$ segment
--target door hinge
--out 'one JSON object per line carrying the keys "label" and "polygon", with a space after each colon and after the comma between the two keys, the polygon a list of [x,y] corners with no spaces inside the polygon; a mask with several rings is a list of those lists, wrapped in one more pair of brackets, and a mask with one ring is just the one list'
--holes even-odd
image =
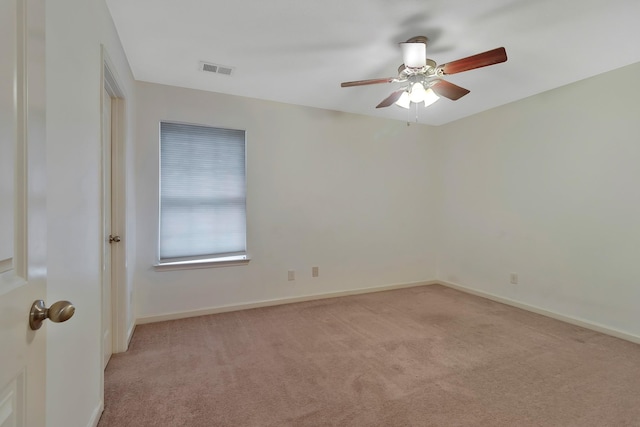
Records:
{"label": "door hinge", "polygon": [[109,238],[109,243],[117,243],[121,241],[121,240],[120,236],[114,236],[110,235]]}

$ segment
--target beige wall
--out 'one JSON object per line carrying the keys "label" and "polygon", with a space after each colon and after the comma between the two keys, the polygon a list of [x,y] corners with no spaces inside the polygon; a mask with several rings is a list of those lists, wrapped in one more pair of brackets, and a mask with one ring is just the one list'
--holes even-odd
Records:
{"label": "beige wall", "polygon": [[[429,280],[435,278],[435,271],[431,161],[434,142],[429,139],[431,128],[394,121],[147,83],[137,83],[137,152],[136,179],[138,200],[136,284],[138,318],[180,312]],[[247,196],[249,265],[184,271],[157,272],[153,270],[157,251],[158,161],[158,123],[167,120],[247,130],[248,191]],[[287,281],[287,270],[296,270],[296,281]],[[319,266],[319,278],[311,278],[311,266]]]}
{"label": "beige wall", "polygon": [[[639,317],[634,305],[640,296],[639,275],[634,249],[640,238],[640,194],[633,188],[640,179],[638,134],[640,130],[640,86],[635,82],[640,65],[636,64],[439,127],[409,126],[404,123],[138,82],[137,136],[138,256],[135,272],[139,319],[194,310],[395,284],[437,279],[640,338]],[[248,163],[249,251],[253,259],[249,266],[188,271],[154,272],[157,234],[157,123],[163,119],[248,129]],[[297,281],[286,282],[286,270],[296,270]],[[320,266],[320,278],[310,278],[310,268]],[[519,274],[519,285],[509,284],[510,273]]]}
{"label": "beige wall", "polygon": [[[438,155],[440,162],[440,212],[439,278],[454,283],[640,337],[640,265],[637,258],[640,236],[640,119],[640,64],[635,64],[452,123],[438,129],[443,132]],[[519,285],[510,285],[510,272],[519,274]]]}

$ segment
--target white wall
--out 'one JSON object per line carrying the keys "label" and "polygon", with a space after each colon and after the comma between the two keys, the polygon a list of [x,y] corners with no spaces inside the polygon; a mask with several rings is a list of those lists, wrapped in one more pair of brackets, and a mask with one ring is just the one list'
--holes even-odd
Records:
{"label": "white wall", "polygon": [[[363,288],[431,280],[435,275],[431,162],[433,142],[428,137],[433,128],[349,114],[146,83],[137,83],[137,260],[135,272],[137,315],[141,318],[165,314]],[[184,271],[155,272],[152,267],[156,260],[158,188],[158,128],[161,119],[247,130],[247,167],[248,250],[252,259],[249,265]],[[296,270],[296,281],[287,282],[288,269]],[[319,278],[311,278],[311,266],[319,266]]]}
{"label": "white wall", "polygon": [[100,99],[102,83],[101,42],[105,45],[128,94],[133,95],[133,80],[106,7],[102,0],[58,0],[47,4],[46,18],[47,132],[48,286],[47,303],[65,299],[71,300],[77,307],[75,316],[63,325],[47,324],[47,425],[54,427],[66,425],[75,426],[89,426],[98,415],[101,403],[101,234],[101,180]]}
{"label": "white wall", "polygon": [[[640,313],[635,309],[640,293],[635,247],[640,237],[640,193],[633,188],[639,180],[640,85],[636,84],[640,64],[636,64],[436,128],[423,126],[406,127],[404,123],[138,82],[137,135],[137,259],[134,277],[137,293],[137,316],[145,320],[166,314],[394,284],[438,279],[640,338]],[[248,130],[248,241],[252,261],[248,266],[186,271],[157,272],[152,269],[156,254],[157,229],[158,121],[172,120]],[[287,283],[286,270],[296,269],[297,281]],[[310,278],[310,268],[320,266],[320,278]],[[508,283],[511,272],[519,274],[519,285]]]}
{"label": "white wall", "polygon": [[[442,142],[439,146],[441,182],[439,198],[442,208],[440,215],[439,279],[447,281],[593,323],[640,337],[640,265],[638,261],[638,247],[640,240],[640,166],[640,86],[638,82],[640,64],[635,64],[440,127]],[[511,285],[508,278],[511,271],[519,274],[519,285]]]}

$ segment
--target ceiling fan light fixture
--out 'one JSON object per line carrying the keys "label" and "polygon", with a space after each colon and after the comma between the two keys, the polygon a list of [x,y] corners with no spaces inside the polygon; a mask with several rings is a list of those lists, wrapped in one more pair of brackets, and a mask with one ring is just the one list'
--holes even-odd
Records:
{"label": "ceiling fan light fixture", "polygon": [[409,109],[412,103],[416,103],[416,104],[424,102],[425,108],[440,99],[440,98],[431,88],[425,89],[423,84],[419,82],[416,82],[402,93],[399,98],[394,104],[405,109]]}
{"label": "ceiling fan light fixture", "polygon": [[410,43],[400,43],[402,51],[404,63],[405,66],[411,68],[421,68],[425,66],[427,61],[426,54],[426,45],[423,43]]}
{"label": "ceiling fan light fixture", "polygon": [[405,109],[409,109],[410,107],[411,101],[409,97],[409,94],[406,90],[395,103],[396,105]]}
{"label": "ceiling fan light fixture", "polygon": [[430,88],[425,91],[425,97],[424,101],[425,107],[426,107],[434,103],[440,99],[440,97]]}
{"label": "ceiling fan light fixture", "polygon": [[418,82],[412,84],[409,95],[410,102],[419,103],[424,101],[427,95],[426,96],[426,91],[422,83]]}

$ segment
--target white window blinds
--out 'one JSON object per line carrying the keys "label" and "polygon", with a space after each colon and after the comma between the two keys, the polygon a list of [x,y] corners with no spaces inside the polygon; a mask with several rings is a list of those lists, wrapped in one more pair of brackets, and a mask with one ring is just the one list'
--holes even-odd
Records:
{"label": "white window blinds", "polygon": [[244,255],[246,251],[246,185],[245,162],[245,131],[216,128],[203,126],[162,122],[160,132],[160,227],[159,250],[160,262],[215,258],[234,255]]}

